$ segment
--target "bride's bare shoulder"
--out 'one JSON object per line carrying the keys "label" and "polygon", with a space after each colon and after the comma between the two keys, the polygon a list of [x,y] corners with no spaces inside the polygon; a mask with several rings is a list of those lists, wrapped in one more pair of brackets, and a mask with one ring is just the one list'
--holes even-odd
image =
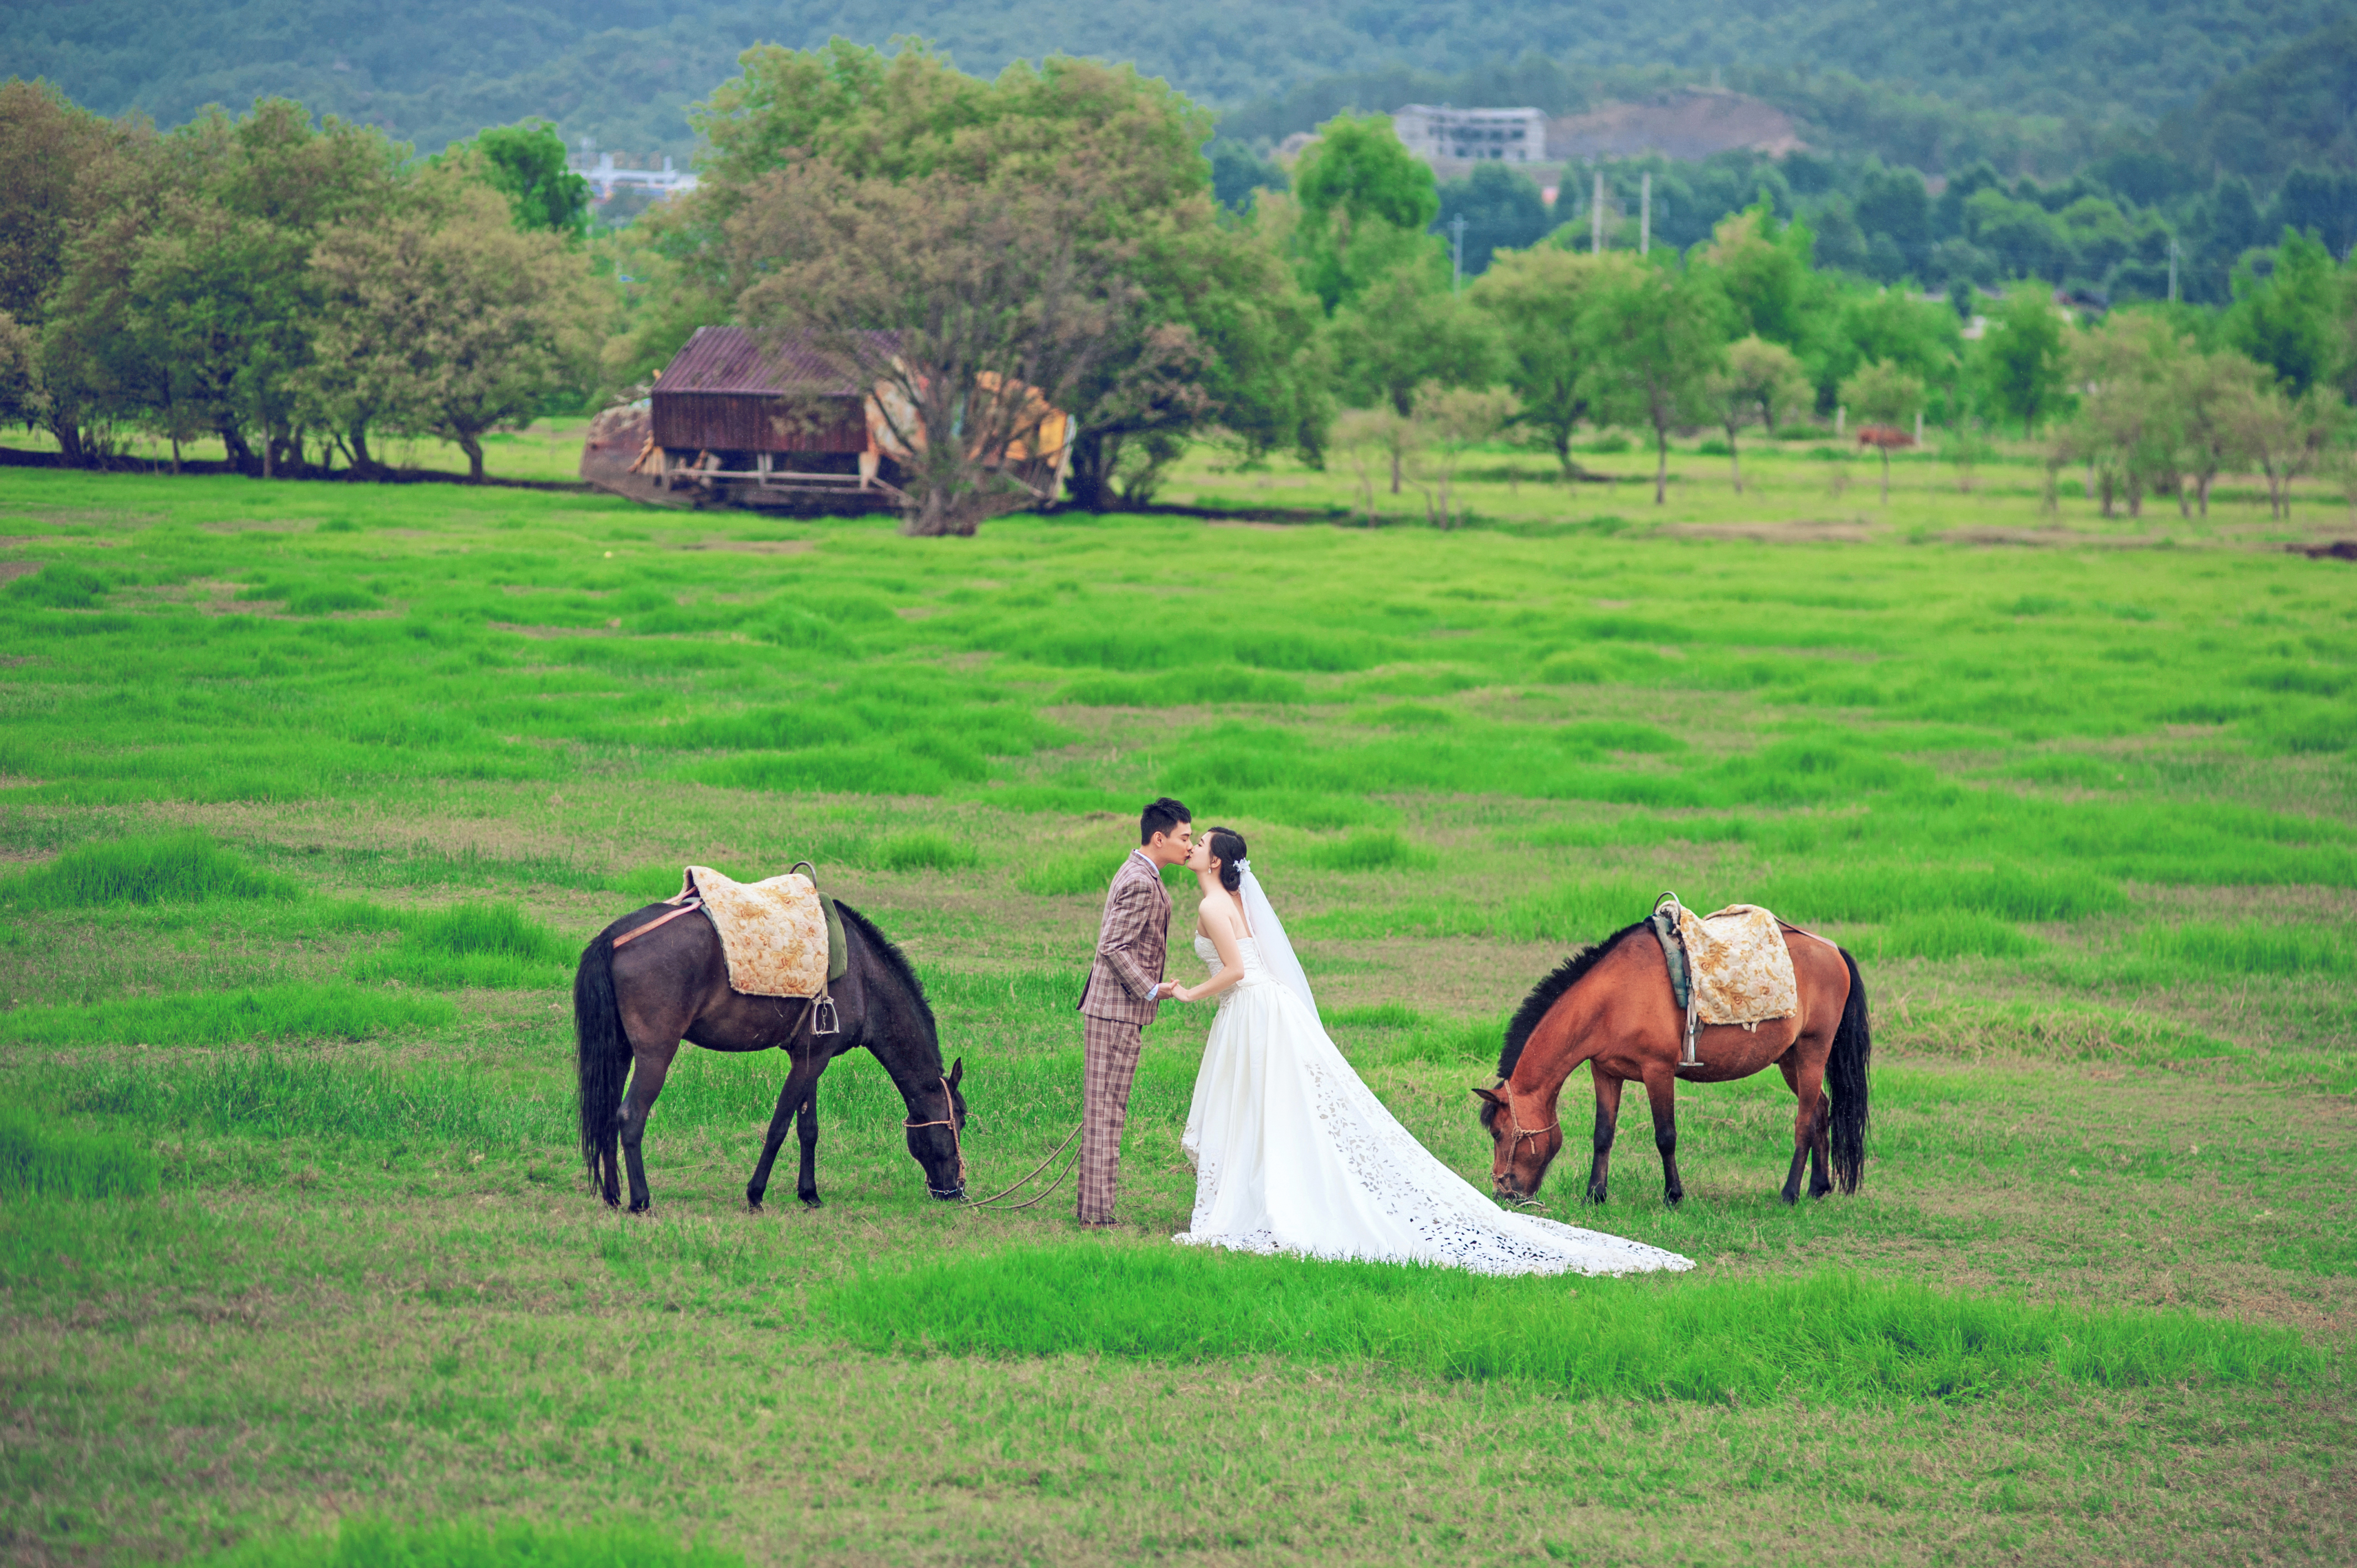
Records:
{"label": "bride's bare shoulder", "polygon": [[1223,889],[1216,889],[1205,895],[1199,908],[1199,923],[1207,934],[1214,929],[1214,922],[1232,932],[1240,929],[1237,903],[1233,896]]}

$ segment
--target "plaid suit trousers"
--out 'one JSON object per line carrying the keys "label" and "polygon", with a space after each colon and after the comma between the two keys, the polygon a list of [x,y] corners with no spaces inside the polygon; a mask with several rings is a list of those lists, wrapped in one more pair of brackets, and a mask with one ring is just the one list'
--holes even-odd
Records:
{"label": "plaid suit trousers", "polygon": [[1085,1223],[1110,1223],[1114,1219],[1120,1147],[1134,1076],[1143,1046],[1140,1025],[1084,1015],[1083,1118],[1079,1168],[1077,1219]]}

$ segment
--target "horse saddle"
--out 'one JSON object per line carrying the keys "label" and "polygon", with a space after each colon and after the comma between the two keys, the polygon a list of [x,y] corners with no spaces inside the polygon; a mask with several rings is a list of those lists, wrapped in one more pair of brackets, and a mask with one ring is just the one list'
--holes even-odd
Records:
{"label": "horse saddle", "polygon": [[[722,943],[731,989],[745,994],[820,1000],[822,1015],[831,1018],[834,1010],[827,988],[847,972],[847,954],[840,915],[834,899],[817,892],[813,878],[796,870],[750,885],[737,882],[709,867],[694,865],[684,868],[682,891],[665,902],[676,907],[670,913],[616,940],[616,947],[693,909],[700,909],[712,924]],[[833,1033],[823,1022],[816,1033]]]}
{"label": "horse saddle", "polygon": [[1764,1021],[1790,1015],[1799,1010],[1796,976],[1780,921],[1766,908],[1747,905],[1730,906],[1704,918],[1694,915],[1671,893],[1663,894],[1651,918],[1664,954],[1674,1000],[1686,1016],[1682,1066],[1700,1065],[1694,1045],[1701,1025],[1734,1025],[1750,1028]]}

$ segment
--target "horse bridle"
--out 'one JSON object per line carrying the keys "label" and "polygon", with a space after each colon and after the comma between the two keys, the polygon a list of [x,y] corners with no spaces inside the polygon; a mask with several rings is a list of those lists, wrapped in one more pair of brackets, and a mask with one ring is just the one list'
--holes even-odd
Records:
{"label": "horse bridle", "polygon": [[1534,1138],[1546,1133],[1561,1131],[1559,1118],[1557,1122],[1537,1129],[1523,1129],[1520,1124],[1510,1080],[1501,1079],[1500,1085],[1504,1096],[1504,1106],[1509,1121],[1510,1138],[1508,1146],[1507,1160],[1510,1170],[1521,1140],[1526,1137]]}
{"label": "horse bridle", "polygon": [[928,1178],[926,1190],[935,1198],[947,1199],[960,1197],[963,1192],[966,1175],[966,1169],[956,1116],[957,1103],[954,1092],[944,1077],[938,1080],[943,1088],[946,1104],[950,1113],[946,1119],[920,1122],[903,1118],[904,1130],[913,1131],[934,1126],[945,1126],[950,1129],[958,1163],[958,1187],[946,1191],[934,1187]]}

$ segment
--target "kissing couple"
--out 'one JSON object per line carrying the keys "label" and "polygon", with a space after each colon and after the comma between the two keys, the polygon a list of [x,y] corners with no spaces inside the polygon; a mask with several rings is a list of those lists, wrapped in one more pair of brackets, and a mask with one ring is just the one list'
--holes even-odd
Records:
{"label": "kissing couple", "polygon": [[[1181,1143],[1198,1175],[1191,1225],[1177,1242],[1315,1258],[1443,1264],[1486,1273],[1613,1273],[1692,1267],[1690,1260],[1641,1243],[1501,1208],[1416,1142],[1366,1086],[1324,1031],[1305,974],[1233,830],[1214,826],[1198,837],[1185,805],[1166,796],[1141,812],[1138,844],[1112,880],[1092,971],[1081,1001],[1085,1047],[1077,1218],[1083,1226],[1113,1225],[1121,1137],[1143,1036],[1162,1001],[1218,1001]],[[1201,892],[1193,946],[1210,973],[1192,987],[1163,978],[1172,904],[1160,873],[1181,864],[1194,873]]]}

